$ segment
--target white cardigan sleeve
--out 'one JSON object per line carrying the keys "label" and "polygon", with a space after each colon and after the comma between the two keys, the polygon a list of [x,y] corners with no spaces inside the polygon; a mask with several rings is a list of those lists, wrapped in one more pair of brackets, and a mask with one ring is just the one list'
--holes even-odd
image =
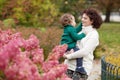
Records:
{"label": "white cardigan sleeve", "polygon": [[93,35],[95,34],[91,35],[87,41],[85,43],[82,49],[79,50],[73,53],[69,54],[66,55],[67,59],[71,59],[80,58],[86,56],[95,50],[95,49],[99,43],[98,35]]}

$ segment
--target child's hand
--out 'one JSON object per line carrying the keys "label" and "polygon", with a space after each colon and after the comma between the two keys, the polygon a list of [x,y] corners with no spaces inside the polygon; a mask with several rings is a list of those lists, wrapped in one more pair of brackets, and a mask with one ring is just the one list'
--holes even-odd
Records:
{"label": "child's hand", "polygon": [[73,53],[74,51],[72,48],[69,53]]}

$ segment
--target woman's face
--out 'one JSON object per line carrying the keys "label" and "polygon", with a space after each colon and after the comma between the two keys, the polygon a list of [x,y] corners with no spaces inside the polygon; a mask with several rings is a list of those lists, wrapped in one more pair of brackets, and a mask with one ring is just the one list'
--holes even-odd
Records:
{"label": "woman's face", "polygon": [[82,20],[81,18],[82,22],[82,25],[86,27],[87,26],[88,26],[92,25],[93,21],[90,20],[89,16],[88,16],[84,13],[82,16]]}

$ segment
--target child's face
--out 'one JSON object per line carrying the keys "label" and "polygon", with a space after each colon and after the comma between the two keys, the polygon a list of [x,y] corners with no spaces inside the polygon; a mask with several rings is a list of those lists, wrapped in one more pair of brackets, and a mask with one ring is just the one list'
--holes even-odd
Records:
{"label": "child's face", "polygon": [[72,16],[72,20],[71,24],[72,26],[76,26],[75,18],[73,17]]}

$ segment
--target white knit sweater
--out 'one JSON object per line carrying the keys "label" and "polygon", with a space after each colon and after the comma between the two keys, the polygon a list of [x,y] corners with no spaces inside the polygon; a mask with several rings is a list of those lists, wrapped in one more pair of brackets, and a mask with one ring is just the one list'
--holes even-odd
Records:
{"label": "white knit sweater", "polygon": [[67,55],[67,58],[64,63],[68,65],[68,69],[75,70],[76,68],[76,58],[80,58],[83,57],[83,66],[85,69],[87,73],[87,75],[89,75],[91,71],[93,64],[93,60],[94,58],[93,53],[96,47],[98,46],[99,42],[99,36],[97,30],[95,29],[91,26],[86,26],[88,27],[83,27],[82,31],[79,33],[84,32],[86,33],[86,37],[81,40],[78,40],[77,42],[77,46],[78,46],[80,50],[77,51],[73,53]]}

